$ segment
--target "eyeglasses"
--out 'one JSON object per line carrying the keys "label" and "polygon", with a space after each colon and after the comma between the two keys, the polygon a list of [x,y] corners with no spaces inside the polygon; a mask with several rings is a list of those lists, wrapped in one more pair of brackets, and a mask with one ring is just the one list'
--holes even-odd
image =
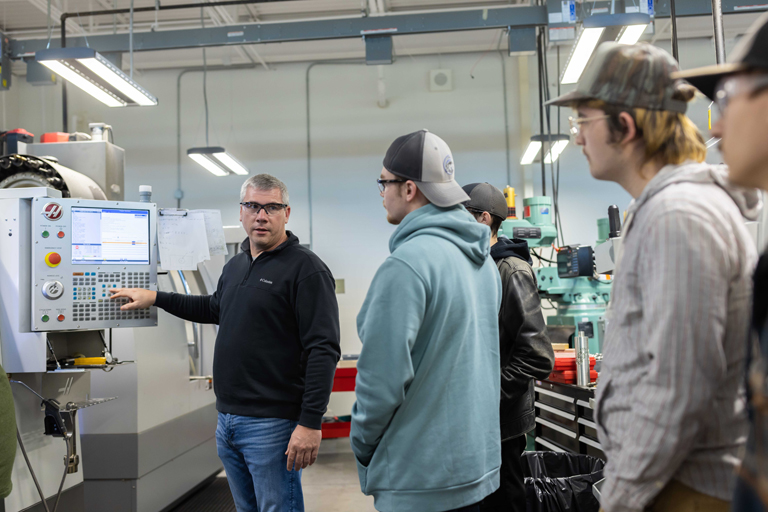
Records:
{"label": "eyeglasses", "polygon": [[241,202],[240,205],[244,207],[248,212],[253,214],[258,215],[262,209],[270,216],[277,214],[289,205],[286,204],[278,203],[270,203],[263,205],[253,202]]}
{"label": "eyeglasses", "polygon": [[734,98],[743,94],[752,94],[760,91],[760,90],[768,87],[768,75],[739,75],[725,78],[717,85],[715,93],[715,101],[721,114],[724,112],[728,105]]}
{"label": "eyeglasses", "polygon": [[384,193],[386,188],[386,184],[393,183],[404,183],[408,180],[396,179],[389,180],[381,179],[376,179],[380,193]]}
{"label": "eyeglasses", "polygon": [[602,116],[584,117],[578,118],[570,117],[568,118],[570,127],[570,134],[575,137],[578,137],[580,133],[582,125],[589,122],[609,118],[609,115],[600,115]]}

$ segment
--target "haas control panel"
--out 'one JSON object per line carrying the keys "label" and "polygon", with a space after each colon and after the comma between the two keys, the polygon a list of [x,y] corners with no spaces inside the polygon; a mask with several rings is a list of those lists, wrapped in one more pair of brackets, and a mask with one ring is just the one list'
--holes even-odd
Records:
{"label": "haas control panel", "polygon": [[120,310],[126,299],[110,300],[110,291],[119,288],[134,288],[157,289],[156,207],[150,203],[37,197],[33,199],[31,212],[32,290],[31,326],[33,331],[57,331],[151,326],[158,325],[156,308],[127,311]]}

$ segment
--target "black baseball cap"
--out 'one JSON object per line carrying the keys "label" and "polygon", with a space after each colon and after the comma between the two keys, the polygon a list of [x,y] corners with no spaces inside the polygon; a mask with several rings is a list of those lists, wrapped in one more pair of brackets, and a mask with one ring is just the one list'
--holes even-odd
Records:
{"label": "black baseball cap", "polygon": [[734,49],[727,63],[699,68],[673,74],[673,78],[679,78],[684,79],[697,88],[711,100],[715,99],[716,88],[719,82],[726,76],[745,71],[759,69],[768,72],[768,13],[764,13],[751,27]]}
{"label": "black baseball cap", "polygon": [[430,202],[440,207],[447,207],[459,204],[469,199],[462,189],[455,180],[455,174],[453,158],[449,147],[441,138],[426,130],[421,130],[397,138],[388,149],[383,162],[383,167],[390,172],[402,178],[414,181],[417,186]]}
{"label": "black baseball cap", "polygon": [[507,219],[508,209],[505,197],[502,191],[495,187],[487,183],[473,183],[462,187],[465,193],[469,196],[469,200],[463,203],[464,207],[486,212],[503,220]]}

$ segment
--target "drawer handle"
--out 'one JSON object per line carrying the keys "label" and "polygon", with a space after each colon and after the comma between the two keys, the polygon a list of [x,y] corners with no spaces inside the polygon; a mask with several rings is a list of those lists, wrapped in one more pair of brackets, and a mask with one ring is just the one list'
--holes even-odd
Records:
{"label": "drawer handle", "polygon": [[573,439],[577,439],[579,435],[569,430],[554,423],[548,421],[538,417],[534,419],[538,423],[561,433]]}
{"label": "drawer handle", "polygon": [[541,409],[564,418],[570,421],[574,421],[576,419],[575,415],[564,412],[558,409],[536,401],[534,403],[535,407],[537,407]]}

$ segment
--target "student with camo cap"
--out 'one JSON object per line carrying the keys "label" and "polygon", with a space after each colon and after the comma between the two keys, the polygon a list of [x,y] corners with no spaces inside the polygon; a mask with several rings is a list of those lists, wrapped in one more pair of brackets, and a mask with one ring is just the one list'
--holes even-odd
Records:
{"label": "student with camo cap", "polygon": [[574,108],[576,114],[570,121],[575,142],[583,148],[593,178],[617,183],[633,197],[622,232],[622,247],[617,259],[611,301],[608,310],[602,369],[597,389],[595,418],[600,442],[607,459],[601,505],[606,512],[728,511],[734,485],[733,472],[747,432],[742,381],[752,293],[751,276],[757,256],[754,244],[745,226],[745,219],[756,219],[760,202],[756,191],[731,187],[725,167],[706,164],[704,139],[685,113],[695,89],[672,75],[679,65],[667,52],[649,44],[625,45],[606,43],[599,47],[575,89],[550,103]]}

